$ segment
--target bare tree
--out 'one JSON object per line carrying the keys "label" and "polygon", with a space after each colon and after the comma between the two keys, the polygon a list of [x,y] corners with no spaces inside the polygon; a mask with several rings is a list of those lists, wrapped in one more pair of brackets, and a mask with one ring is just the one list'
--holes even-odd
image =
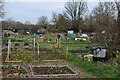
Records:
{"label": "bare tree", "polygon": [[118,16],[117,15],[117,20],[119,24],[120,27],[120,1],[115,0],[115,2],[117,10]]}
{"label": "bare tree", "polygon": [[54,27],[58,26],[56,25],[58,18],[58,16],[56,12],[54,12],[52,13],[52,17],[51,22],[56,26]]}
{"label": "bare tree", "polygon": [[54,12],[52,13],[52,17],[51,21],[53,24],[54,28],[51,29],[54,30],[56,32],[63,32],[67,31],[69,24],[68,26],[69,23],[67,19],[65,18],[64,14],[58,13],[60,14],[58,14]]}
{"label": "bare tree", "polygon": [[56,32],[57,31],[57,27],[58,15],[55,11],[54,13],[53,11],[52,16],[51,22],[52,22],[54,27],[51,29]]}
{"label": "bare tree", "polygon": [[69,24],[69,23],[66,19],[63,14],[58,14],[57,27],[57,31],[60,32],[66,32],[68,28]]}
{"label": "bare tree", "polygon": [[98,6],[95,8],[94,8],[93,12],[94,24],[91,24],[96,27],[96,31],[97,35],[96,36],[96,40],[103,45],[105,45],[107,48],[108,52],[107,56],[110,58],[113,57],[114,53],[113,55],[113,51],[115,51],[116,47],[116,40],[117,34],[116,36],[117,31],[117,28],[115,22],[116,24],[115,19],[115,14],[116,12],[114,2],[100,2]]}
{"label": "bare tree", "polygon": [[65,11],[67,19],[70,20],[72,28],[76,31],[79,30],[79,24],[82,19],[83,15],[87,9],[87,3],[82,0],[73,0],[71,1],[66,3],[65,7],[66,11]]}
{"label": "bare tree", "polygon": [[92,15],[90,14],[86,16],[85,17],[83,21],[82,20],[82,25],[84,25],[80,27],[82,31],[82,32],[89,33],[93,33],[91,32],[95,31],[95,27],[93,26],[94,22],[94,19]]}
{"label": "bare tree", "polygon": [[118,49],[120,52],[120,46],[119,48],[120,42],[120,1],[116,0],[115,1],[115,3],[117,11],[117,27],[118,35],[117,39]]}
{"label": "bare tree", "polygon": [[4,13],[4,1],[2,0],[0,0],[0,17],[3,17]]}
{"label": "bare tree", "polygon": [[43,28],[47,29],[48,25],[48,18],[46,16],[42,16],[38,18],[38,20],[37,24],[41,26]]}

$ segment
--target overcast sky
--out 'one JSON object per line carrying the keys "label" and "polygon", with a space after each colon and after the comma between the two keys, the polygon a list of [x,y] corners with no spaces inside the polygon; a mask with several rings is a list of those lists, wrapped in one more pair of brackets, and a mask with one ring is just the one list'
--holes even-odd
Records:
{"label": "overcast sky", "polygon": [[[5,8],[4,6],[6,14],[5,17],[5,19],[9,18],[13,18],[11,19],[16,20],[24,23],[26,21],[30,21],[32,23],[36,23],[38,18],[38,17],[43,16],[47,16],[50,21],[52,13],[52,12],[61,13],[65,10],[64,9],[65,2],[61,0],[61,2],[57,2],[57,0],[55,3],[55,0],[47,2],[47,0],[43,0],[46,2],[40,2],[41,0],[38,1],[38,2],[35,0],[33,1],[35,2],[29,2],[33,0],[31,0],[27,1],[29,0],[20,0],[22,1],[16,0],[11,1],[13,0],[5,2]],[[96,2],[88,2],[88,6],[91,11],[97,4]],[[27,2],[24,2],[25,1]]]}

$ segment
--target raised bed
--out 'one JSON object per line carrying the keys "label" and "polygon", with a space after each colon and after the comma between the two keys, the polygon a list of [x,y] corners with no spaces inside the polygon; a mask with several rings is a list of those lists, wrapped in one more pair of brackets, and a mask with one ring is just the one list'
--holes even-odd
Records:
{"label": "raised bed", "polygon": [[19,76],[23,77],[27,72],[21,65],[18,69],[18,65],[2,65],[4,66],[0,66],[2,70],[2,76],[5,77],[12,77],[10,78],[17,77],[21,77]]}
{"label": "raised bed", "polygon": [[43,66],[33,66],[29,67],[31,68],[32,75],[36,77],[38,76],[39,77],[70,77],[78,75],[76,74],[78,73],[76,73],[69,67],[65,65],[66,66],[62,66],[48,65],[50,66],[46,65],[48,66],[45,65]]}

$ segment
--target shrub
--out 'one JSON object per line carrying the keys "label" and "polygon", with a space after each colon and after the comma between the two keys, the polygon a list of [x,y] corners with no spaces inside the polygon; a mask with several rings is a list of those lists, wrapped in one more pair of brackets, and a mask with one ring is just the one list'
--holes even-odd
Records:
{"label": "shrub", "polygon": [[120,52],[117,56],[116,54],[116,60],[119,66],[120,66]]}

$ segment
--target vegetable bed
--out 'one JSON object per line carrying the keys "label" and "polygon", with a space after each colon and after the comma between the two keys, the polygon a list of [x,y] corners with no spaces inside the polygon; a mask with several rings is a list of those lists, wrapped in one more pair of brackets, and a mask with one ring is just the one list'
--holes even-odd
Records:
{"label": "vegetable bed", "polygon": [[46,66],[44,67],[33,67],[33,73],[34,75],[38,75],[51,74],[75,74],[71,69],[66,66],[60,67],[50,67]]}

